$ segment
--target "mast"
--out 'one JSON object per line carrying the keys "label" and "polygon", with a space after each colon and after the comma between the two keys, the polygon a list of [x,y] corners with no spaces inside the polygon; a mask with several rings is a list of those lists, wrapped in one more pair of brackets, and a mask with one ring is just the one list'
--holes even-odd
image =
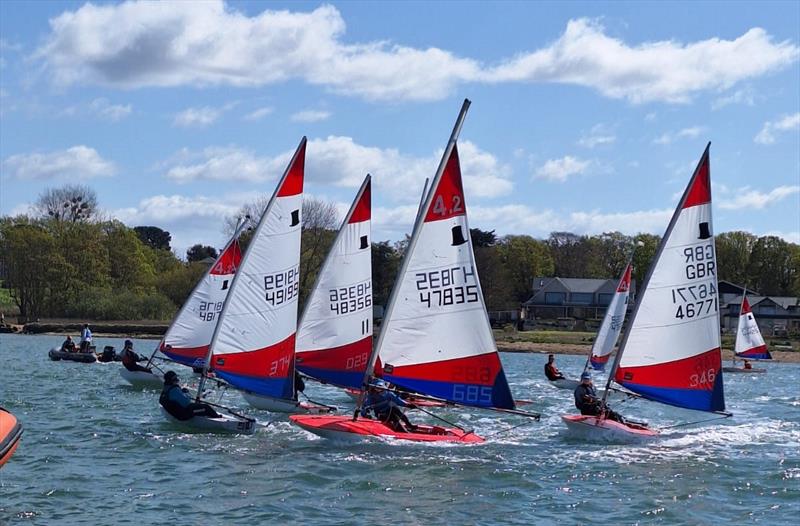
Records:
{"label": "mast", "polygon": [[[441,178],[448,160],[459,136],[467,112],[471,103],[470,99],[465,99],[463,103],[450,137],[430,187],[435,188]],[[399,277],[405,275],[410,259],[408,255],[412,254],[417,241],[422,223],[423,214],[418,211],[410,242],[398,273]],[[382,327],[377,343],[373,349],[366,368],[363,383],[365,391],[372,376],[382,342],[384,340],[385,332]],[[392,290],[384,316],[384,324],[390,317],[397,299],[399,288],[399,279]],[[430,206],[433,195],[431,191],[424,199],[424,205],[418,210],[427,210]]]}
{"label": "mast", "polygon": [[[207,353],[200,382],[198,388],[196,399],[199,400],[208,372],[211,368],[211,358],[213,354],[213,350],[219,336],[220,327],[231,299],[236,289],[241,274],[237,272],[232,281],[230,290],[224,301]],[[298,156],[303,151],[308,137],[303,136],[292,158],[285,169],[267,205],[262,212],[261,216],[253,234],[253,240],[257,237],[272,206],[287,177],[294,166]],[[247,250],[240,263],[239,268],[244,267],[252,251]]]}
{"label": "mast", "polygon": [[606,403],[610,390],[611,384],[614,380],[618,368],[640,308],[643,299],[653,273],[664,250],[677,221],[683,210],[684,205],[697,177],[700,173],[701,166],[706,163],[710,169],[710,160],[708,156],[711,142],[709,142],[699,160],[692,177],[686,187],[678,203],[666,230],[660,241],[656,252],[647,272],[641,288],[637,289],[637,297],[633,312],[624,333],[622,342],[616,355],[606,383],[605,390],[602,399],[602,404]]}

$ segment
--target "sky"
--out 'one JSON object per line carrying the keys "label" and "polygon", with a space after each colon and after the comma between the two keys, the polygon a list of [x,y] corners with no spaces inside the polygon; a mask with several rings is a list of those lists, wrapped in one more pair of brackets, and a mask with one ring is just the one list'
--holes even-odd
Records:
{"label": "sky", "polygon": [[472,101],[459,141],[469,225],[501,234],[527,234],[541,239],[554,230],[590,235],[609,231],[662,233],[704,147],[710,141],[715,231],[744,230],[800,243],[800,2],[244,2],[0,2],[0,215],[25,213],[43,190],[69,183],[87,184],[96,190],[103,214],[132,226],[154,225],[169,231],[178,256],[195,243],[224,246],[224,219],[260,196],[269,196],[302,136],[308,136],[305,192],[336,204],[344,215],[365,174],[373,174],[373,240],[397,240],[410,231],[425,179],[433,176],[464,97]]}

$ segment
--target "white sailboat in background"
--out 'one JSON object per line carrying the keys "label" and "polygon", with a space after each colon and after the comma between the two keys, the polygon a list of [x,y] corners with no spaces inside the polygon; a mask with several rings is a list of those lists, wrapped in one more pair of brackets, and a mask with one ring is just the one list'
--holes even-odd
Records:
{"label": "white sailboat in background", "polygon": [[[712,218],[709,151],[707,147],[681,199],[661,242],[638,296],[635,309],[614,362],[603,398],[605,403],[612,381],[646,399],[683,408],[717,413],[726,416],[721,366],[719,306]],[[657,431],[635,424],[627,425],[601,416],[579,415],[566,415],[561,417],[572,434],[585,439],[605,441],[628,441],[659,436]]]}
{"label": "white sailboat in background", "polygon": [[[405,257],[389,301],[378,341],[370,356],[362,382],[362,389],[366,389],[374,374],[402,389],[460,405],[489,408],[533,416],[539,416],[517,411],[496,349],[477,274],[470,236],[456,142],[470,102],[465,100],[422,210],[418,216]],[[472,432],[461,429],[419,425],[413,432],[398,431],[377,420],[355,416],[351,417],[291,415],[290,420],[304,429],[324,437],[350,440],[376,436],[423,442],[451,442],[472,443],[485,441]]]}
{"label": "white sailboat in background", "polygon": [[[759,368],[754,368],[749,364],[749,360],[770,360],[772,357],[763,338],[748,301],[745,290],[740,308],[740,312],[734,351],[733,365],[730,367],[724,367],[722,371],[734,373],[765,373],[767,369]],[[744,366],[740,367],[736,366],[736,357],[744,358]]]}
{"label": "white sailboat in background", "polygon": [[610,358],[620,334],[625,318],[630,293],[632,264],[629,260],[620,279],[612,299],[607,309],[602,323],[589,354],[586,369],[590,364],[593,369],[602,371]]}

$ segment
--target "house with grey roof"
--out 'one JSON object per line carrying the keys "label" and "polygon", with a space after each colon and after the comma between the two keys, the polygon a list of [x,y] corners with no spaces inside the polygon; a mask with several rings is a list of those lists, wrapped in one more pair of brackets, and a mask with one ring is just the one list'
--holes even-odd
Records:
{"label": "house with grey roof", "polygon": [[[600,323],[614,295],[619,279],[566,278],[556,277],[536,277],[533,281],[532,297],[523,304],[526,319],[530,324],[536,320],[549,320],[570,328],[594,328]],[[636,290],[636,282],[632,280],[628,309],[632,308]]]}
{"label": "house with grey roof", "polygon": [[[747,298],[759,328],[764,336],[786,336],[790,333],[800,333],[800,298],[794,297],[772,296],[761,296],[748,293]],[[733,333],[737,330],[740,310],[743,296],[739,295],[722,304],[720,310],[722,330],[727,333]]]}

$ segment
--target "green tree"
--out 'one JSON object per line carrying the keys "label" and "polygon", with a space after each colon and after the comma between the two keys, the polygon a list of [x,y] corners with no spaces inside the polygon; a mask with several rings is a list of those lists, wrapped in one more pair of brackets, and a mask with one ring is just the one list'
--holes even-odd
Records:
{"label": "green tree", "polygon": [[731,231],[715,236],[715,247],[718,267],[718,279],[726,280],[739,285],[753,287],[754,283],[750,278],[748,271],[750,255],[758,238],[753,234],[742,231]]}
{"label": "green tree", "polygon": [[[633,262],[632,279],[636,280],[637,287],[641,287],[655,255],[661,238],[652,234],[641,233],[634,236],[634,243],[637,245],[633,257]],[[640,242],[643,246],[637,246]]]}
{"label": "green tree", "polygon": [[389,241],[376,242],[371,243],[372,274],[373,304],[385,307],[398,273],[401,260],[401,256]]}
{"label": "green tree", "polygon": [[757,239],[753,246],[749,260],[748,273],[752,280],[752,286],[762,294],[767,295],[788,295],[793,289],[796,278],[796,271],[794,265],[794,252],[791,248],[791,244],[776,236],[764,236]]}
{"label": "green tree", "polygon": [[198,262],[210,257],[210,258],[215,259],[218,257],[218,253],[215,247],[199,244],[195,244],[187,250],[186,254],[188,262]]}
{"label": "green tree", "polygon": [[141,242],[150,247],[157,250],[161,250],[170,251],[171,234],[169,232],[154,226],[138,226],[133,229]]}
{"label": "green tree", "polygon": [[525,235],[511,235],[503,237],[498,245],[501,263],[508,273],[509,293],[509,302],[513,302],[516,306],[530,298],[532,288],[532,277],[537,276],[546,276],[553,275],[555,268],[555,264],[547,243]]}
{"label": "green tree", "polygon": [[125,289],[135,292],[143,292],[152,285],[155,272],[146,253],[146,248],[134,231],[118,221],[114,221],[105,224],[105,246],[108,253],[109,265],[109,276],[112,286],[116,290]]}

